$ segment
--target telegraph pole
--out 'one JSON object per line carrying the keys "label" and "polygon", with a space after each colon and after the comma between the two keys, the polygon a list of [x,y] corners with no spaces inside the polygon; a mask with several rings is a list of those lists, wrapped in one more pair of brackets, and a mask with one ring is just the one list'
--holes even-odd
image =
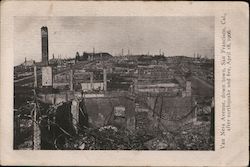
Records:
{"label": "telegraph pole", "polygon": [[74,87],[73,89],[73,69],[70,69],[70,91],[73,91]]}
{"label": "telegraph pole", "polygon": [[36,99],[36,92],[34,89],[34,109],[32,114],[31,112],[32,117],[33,127],[33,150],[40,150],[41,148],[41,131],[39,125],[40,124],[39,119],[39,112]]}
{"label": "telegraph pole", "polygon": [[93,52],[92,59],[90,60],[94,60],[95,50],[95,48],[93,48]]}
{"label": "telegraph pole", "polygon": [[39,120],[37,108],[36,102],[35,104],[33,116],[33,149],[36,150],[40,150],[41,148],[41,133],[39,125]]}
{"label": "telegraph pole", "polygon": [[103,79],[104,83],[103,81],[104,85],[104,91],[107,91],[107,73],[106,69],[103,69]]}
{"label": "telegraph pole", "polygon": [[37,69],[35,64],[34,67],[34,88],[37,88]]}

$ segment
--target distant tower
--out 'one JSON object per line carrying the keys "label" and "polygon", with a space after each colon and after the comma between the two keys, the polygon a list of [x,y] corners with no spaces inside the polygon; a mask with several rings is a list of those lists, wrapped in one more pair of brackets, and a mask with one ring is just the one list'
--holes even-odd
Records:
{"label": "distant tower", "polygon": [[46,66],[48,65],[48,28],[43,26],[41,29],[41,36],[42,52],[42,64]]}

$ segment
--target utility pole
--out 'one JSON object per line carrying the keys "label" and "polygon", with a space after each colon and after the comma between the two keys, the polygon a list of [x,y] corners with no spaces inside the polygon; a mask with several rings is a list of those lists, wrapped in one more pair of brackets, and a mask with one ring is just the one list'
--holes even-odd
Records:
{"label": "utility pole", "polygon": [[75,99],[73,101],[72,99],[71,109],[72,119],[72,123],[75,130],[76,134],[78,134],[78,130],[79,118],[79,101]]}
{"label": "utility pole", "polygon": [[103,84],[104,87],[104,91],[107,91],[107,74],[106,69],[103,69],[103,77],[104,83],[103,81],[104,85]]}
{"label": "utility pole", "polygon": [[34,95],[35,99],[34,104],[34,109],[32,114],[31,112],[33,127],[33,149],[36,150],[40,150],[41,148],[41,131],[39,125],[40,124],[39,119],[39,112],[36,99],[36,92],[34,89]]}
{"label": "utility pole", "polygon": [[90,85],[92,91],[93,89],[93,72],[90,72]]}
{"label": "utility pole", "polygon": [[164,100],[163,102],[163,97],[164,96],[160,95],[161,99],[161,103],[159,116],[158,121],[158,128],[157,126],[158,132],[160,128],[159,123],[161,123],[162,116],[163,104]]}
{"label": "utility pole", "polygon": [[34,88],[37,88],[37,69],[35,64],[34,67]]}
{"label": "utility pole", "polygon": [[39,120],[37,108],[36,102],[35,105],[33,115],[33,149],[36,150],[40,150],[41,148],[41,133],[39,125]]}
{"label": "utility pole", "polygon": [[95,51],[95,47],[93,48],[93,52],[92,59],[90,60],[94,60]]}
{"label": "utility pole", "polygon": [[70,69],[70,91],[73,91],[73,69]]}

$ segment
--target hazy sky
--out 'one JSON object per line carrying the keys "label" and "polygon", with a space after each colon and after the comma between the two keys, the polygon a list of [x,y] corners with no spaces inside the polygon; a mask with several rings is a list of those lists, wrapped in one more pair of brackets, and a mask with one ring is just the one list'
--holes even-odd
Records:
{"label": "hazy sky", "polygon": [[210,58],[213,56],[214,48],[214,17],[15,17],[14,21],[14,37],[15,47],[14,56],[15,54],[14,63],[16,65],[22,63],[26,56],[28,60],[32,59],[36,61],[41,61],[41,26],[48,26],[49,38],[49,57],[52,58],[53,52],[56,58],[60,53],[64,57],[74,57],[77,50],[81,55],[83,51],[92,52],[94,46],[97,53],[98,52],[108,52],[114,55],[121,54],[122,47],[124,50],[124,54],[127,54],[128,49],[134,54],[145,54],[149,52],[151,54],[159,54],[160,49],[164,52],[166,56],[173,56],[178,55],[193,56],[195,51]]}

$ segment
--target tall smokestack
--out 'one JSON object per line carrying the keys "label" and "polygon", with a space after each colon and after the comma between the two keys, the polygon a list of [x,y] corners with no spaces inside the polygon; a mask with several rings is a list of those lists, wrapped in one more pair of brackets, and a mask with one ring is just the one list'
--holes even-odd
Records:
{"label": "tall smokestack", "polygon": [[107,91],[107,74],[106,69],[103,69],[103,81],[104,85],[103,83],[104,89],[104,91]]}
{"label": "tall smokestack", "polygon": [[42,48],[42,64],[44,65],[48,65],[48,28],[46,27],[42,27],[41,30],[41,38],[42,42],[41,40]]}

